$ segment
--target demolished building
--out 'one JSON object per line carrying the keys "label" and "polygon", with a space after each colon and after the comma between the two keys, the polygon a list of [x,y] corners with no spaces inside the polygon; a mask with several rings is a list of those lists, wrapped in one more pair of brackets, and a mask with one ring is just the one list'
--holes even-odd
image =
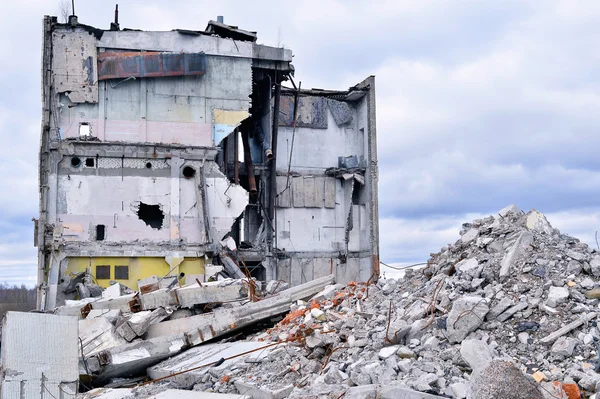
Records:
{"label": "demolished building", "polygon": [[377,167],[374,76],[345,91],[303,90],[293,82],[292,50],[257,44],[257,34],[212,20],[204,31],[177,29],[163,32],[120,29],[117,17],[108,31],[79,23],[75,15],[66,24],[58,23],[56,17],[44,17],[42,82],[43,110],[39,172],[40,212],[35,224],[35,244],[38,249],[38,309],[52,309],[75,295],[80,275],[105,288],[114,280],[137,291],[138,281],[153,276],[172,276],[204,282],[210,265],[223,265],[229,276],[238,278],[246,273],[260,280],[281,280],[293,286],[334,273],[337,282],[362,281],[378,277],[378,250]]}

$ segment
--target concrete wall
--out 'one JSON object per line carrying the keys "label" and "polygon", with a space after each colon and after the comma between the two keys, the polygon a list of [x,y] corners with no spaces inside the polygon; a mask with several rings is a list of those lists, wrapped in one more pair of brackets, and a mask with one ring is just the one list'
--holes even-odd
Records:
{"label": "concrete wall", "polygon": [[22,398],[75,397],[77,391],[79,378],[78,359],[78,318],[48,314],[16,312],[8,312],[3,320],[1,353],[2,374],[2,383],[0,387],[0,398],[5,399]]}
{"label": "concrete wall", "polygon": [[204,75],[154,78],[140,78],[133,80],[108,80],[97,83],[101,95],[97,103],[74,104],[66,94],[60,97],[60,107],[59,134],[62,139],[79,138],[81,124],[86,123],[90,125],[92,135],[102,141],[114,141],[136,143],[154,143],[211,146],[215,145],[213,127],[215,123],[215,114],[219,115],[223,110],[240,112],[237,122],[231,120],[232,130],[247,114],[250,104],[249,98],[252,88],[251,58],[207,57],[207,70]]}
{"label": "concrete wall", "polygon": [[[369,172],[364,174],[365,181],[364,185],[353,179],[345,180],[325,175],[327,168],[338,168],[338,158],[355,155],[363,161],[361,166],[366,167],[371,162],[368,155],[369,137],[367,96],[359,100],[344,104],[344,116],[333,115],[331,100],[315,97],[301,101],[298,119],[305,127],[297,127],[292,150],[293,128],[289,127],[292,119],[288,118],[279,123],[289,126],[279,126],[277,169],[277,190],[278,194],[276,214],[277,247],[290,254],[291,259],[278,261],[278,277],[294,285],[320,276],[330,271],[336,274],[341,282],[356,280],[365,281],[369,279],[373,266],[374,245],[370,237],[372,222],[368,192],[370,180]],[[287,172],[289,164],[291,173],[288,180]],[[353,202],[353,190],[358,191]],[[340,255],[347,257],[346,261],[340,260]],[[291,109],[293,104],[287,104],[287,108]],[[349,238],[346,244],[346,230]]]}

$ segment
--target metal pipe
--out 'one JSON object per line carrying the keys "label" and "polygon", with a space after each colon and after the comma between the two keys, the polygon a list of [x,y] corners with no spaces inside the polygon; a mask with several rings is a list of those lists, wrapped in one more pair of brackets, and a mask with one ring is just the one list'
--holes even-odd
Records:
{"label": "metal pipe", "polygon": [[117,27],[119,23],[118,20],[118,4],[116,4],[115,11],[114,22],[116,26],[117,24]]}
{"label": "metal pipe", "polygon": [[272,132],[272,149],[271,170],[270,182],[271,194],[269,198],[269,216],[271,220],[274,220],[275,214],[275,201],[277,196],[276,183],[276,162],[277,150],[278,128],[279,122],[280,102],[281,84],[278,78],[276,70],[275,83],[275,93],[273,113]]}
{"label": "metal pipe", "polygon": [[248,182],[249,190],[251,195],[256,195],[257,192],[256,183],[253,170],[252,160],[251,153],[248,136],[248,132],[243,130],[242,135],[242,142],[244,149],[244,160],[246,165],[248,176]]}

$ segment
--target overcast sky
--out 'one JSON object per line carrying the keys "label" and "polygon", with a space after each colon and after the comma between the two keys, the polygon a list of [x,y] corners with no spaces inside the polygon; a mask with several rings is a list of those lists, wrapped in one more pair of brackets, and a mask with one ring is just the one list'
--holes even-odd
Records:
{"label": "overcast sky", "polygon": [[[376,76],[380,187],[380,243],[382,260],[391,263],[424,261],[442,246],[457,239],[460,223],[494,213],[512,202],[525,210],[535,208],[545,213],[554,226],[593,245],[595,231],[600,229],[600,135],[596,133],[600,125],[600,53],[595,49],[600,40],[600,1],[590,1],[394,0],[386,1],[184,1],[119,1],[121,27],[149,30],[204,29],[207,21],[223,14],[227,23],[258,32],[259,43],[293,49],[296,76],[304,88],[346,89],[370,75]],[[41,106],[40,87],[42,16],[58,14],[58,0],[22,0],[6,2],[0,14],[0,152],[0,282],[36,284],[36,252],[33,246],[33,222],[38,210],[37,172]],[[75,10],[80,22],[107,29],[113,17],[114,4],[102,1],[76,0]]]}

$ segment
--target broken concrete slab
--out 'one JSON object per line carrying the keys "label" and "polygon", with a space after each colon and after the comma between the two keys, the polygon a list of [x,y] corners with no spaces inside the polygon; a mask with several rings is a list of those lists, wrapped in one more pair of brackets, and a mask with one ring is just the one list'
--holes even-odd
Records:
{"label": "broken concrete slab", "polygon": [[35,398],[40,397],[40,391],[43,397],[50,396],[56,397],[75,396],[77,390],[79,374],[78,365],[79,352],[78,327],[77,319],[73,317],[36,313],[14,312],[10,311],[6,313],[2,326],[1,355],[1,395],[1,399],[24,398]]}
{"label": "broken concrete slab", "polygon": [[170,320],[150,326],[147,333],[149,338],[179,334],[184,334],[191,346],[197,345],[206,341],[243,327],[250,325],[259,321],[288,311],[291,305],[298,300],[307,298],[315,294],[334,281],[334,275],[328,275],[289,289],[271,297],[235,308],[217,308],[211,313],[203,314],[182,319]]}
{"label": "broken concrete slab", "polygon": [[116,333],[114,325],[105,317],[98,317],[94,318],[88,318],[78,321],[79,331],[80,345],[83,349],[83,356],[86,358],[101,351],[107,350],[114,347],[126,344],[128,342]]}
{"label": "broken concrete slab", "polygon": [[167,358],[177,354],[187,347],[184,334],[173,334],[173,335],[148,339],[144,341],[133,342],[106,350],[98,353],[87,359],[88,366],[91,372],[98,376],[96,382],[101,383],[117,377],[123,378],[134,377],[144,374],[147,368]]}
{"label": "broken concrete slab", "polygon": [[160,307],[167,307],[171,306],[182,307],[190,307],[200,304],[228,302],[245,298],[248,295],[246,279],[242,280],[227,279],[220,281],[203,283],[200,286],[196,281],[183,287],[170,290],[164,289],[157,290],[141,295],[142,306],[144,310],[151,310]]}
{"label": "broken concrete slab", "polygon": [[116,328],[116,332],[127,341],[129,342],[138,337],[142,337],[148,329],[150,325],[160,322],[170,316],[172,310],[167,311],[163,308],[158,308],[152,311],[144,311],[132,314],[129,319],[122,323]]}
{"label": "broken concrete slab", "polygon": [[477,329],[483,322],[484,318],[489,311],[487,299],[480,297],[475,296],[471,297],[463,297],[458,299],[453,302],[452,308],[448,316],[447,321],[448,340],[452,343],[457,343],[462,341],[471,332]]}
{"label": "broken concrete slab", "polygon": [[517,238],[515,242],[511,248],[508,252],[504,257],[501,263],[501,267],[499,273],[499,277],[500,281],[504,281],[509,275],[511,269],[517,260],[528,250],[530,245],[533,241],[533,235],[528,231],[522,231]]}
{"label": "broken concrete slab", "polygon": [[142,386],[135,388],[98,388],[76,396],[80,399],[128,399],[135,397],[150,399],[171,399],[175,398],[182,399],[252,399],[248,396],[241,396],[238,394],[228,394],[194,391],[178,389],[169,389],[165,387]]}
{"label": "broken concrete slab", "polygon": [[[263,342],[249,341],[245,342],[213,343],[192,348],[172,358],[148,368],[147,372],[149,377],[153,379],[164,378],[185,370],[196,369],[189,372],[166,378],[166,380],[176,383],[177,386],[189,388],[193,387],[210,369],[209,367],[201,368],[197,367],[246,352],[268,346]],[[221,365],[212,368],[220,370],[224,370],[230,367],[234,361],[242,361],[247,358],[251,357],[252,353],[230,360],[225,360]],[[255,353],[254,359],[259,361],[269,355],[271,351],[279,346],[272,346]]]}
{"label": "broken concrete slab", "polygon": [[108,309],[92,309],[88,314],[85,319],[91,319],[99,317],[103,317],[107,319],[110,323],[114,323],[119,316],[120,316],[122,312],[118,309],[106,310]]}

